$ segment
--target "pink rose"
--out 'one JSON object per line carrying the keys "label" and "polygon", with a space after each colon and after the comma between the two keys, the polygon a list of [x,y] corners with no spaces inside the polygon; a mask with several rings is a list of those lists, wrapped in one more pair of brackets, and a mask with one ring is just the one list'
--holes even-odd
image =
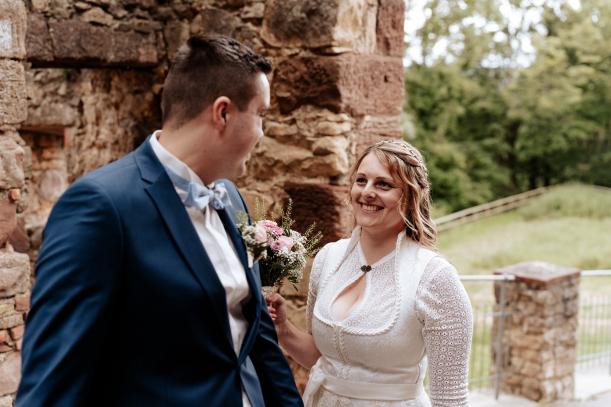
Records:
{"label": "pink rose", "polygon": [[273,221],[269,220],[263,220],[261,222],[267,231],[268,231],[275,235],[279,236],[283,234],[283,229],[277,225],[277,223]]}
{"label": "pink rose", "polygon": [[280,236],[278,239],[280,250],[286,249],[287,252],[290,251],[293,246],[295,242],[294,241],[291,237],[284,236]]}
{"label": "pink rose", "polygon": [[254,237],[255,241],[260,242],[258,243],[263,243],[267,241],[267,232],[265,226],[259,222],[255,225],[255,230]]}
{"label": "pink rose", "polygon": [[281,245],[279,239],[270,239],[270,240],[269,244],[271,249],[276,252],[280,249]]}

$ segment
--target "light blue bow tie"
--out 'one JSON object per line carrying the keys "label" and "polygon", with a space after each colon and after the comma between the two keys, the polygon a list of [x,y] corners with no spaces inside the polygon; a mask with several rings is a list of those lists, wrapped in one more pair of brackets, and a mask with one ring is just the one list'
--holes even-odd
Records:
{"label": "light blue bow tie", "polygon": [[187,192],[187,196],[183,202],[187,207],[195,207],[203,211],[210,203],[215,210],[224,209],[226,205],[232,205],[228,198],[228,194],[224,185],[220,183],[218,184],[213,183],[208,187],[207,187],[195,182],[189,181],[170,170],[169,168],[165,167],[167,173],[173,184],[178,188]]}

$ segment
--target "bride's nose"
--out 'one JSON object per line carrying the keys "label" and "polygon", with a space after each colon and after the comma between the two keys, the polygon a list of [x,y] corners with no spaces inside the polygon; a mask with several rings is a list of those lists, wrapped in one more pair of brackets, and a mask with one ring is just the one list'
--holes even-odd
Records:
{"label": "bride's nose", "polygon": [[369,198],[371,199],[375,197],[375,193],[373,189],[373,185],[372,185],[368,183],[365,186],[362,193],[365,198]]}

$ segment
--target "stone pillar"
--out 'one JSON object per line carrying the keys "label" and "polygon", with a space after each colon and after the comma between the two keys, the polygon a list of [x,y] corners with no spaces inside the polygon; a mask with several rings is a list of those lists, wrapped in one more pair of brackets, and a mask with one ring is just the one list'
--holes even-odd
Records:
{"label": "stone pillar", "polygon": [[[505,310],[511,314],[504,319],[502,339],[501,387],[503,391],[545,403],[557,400],[570,400],[574,393],[574,375],[576,356],[578,313],[578,302],[580,271],[573,268],[567,268],[541,262],[525,262],[498,270],[494,274],[504,274],[515,275],[515,283],[495,282],[495,293],[497,312],[501,303],[501,284],[507,284],[504,299]],[[499,321],[496,317],[493,332],[499,333]],[[493,334],[493,350],[498,337]]]}
{"label": "stone pillar", "polygon": [[26,12],[23,0],[0,0],[0,406],[12,406],[14,396],[20,377],[20,352],[25,313],[29,306],[30,273],[29,256],[16,250],[27,250],[27,240],[19,214],[25,209],[26,181],[28,174],[28,150],[17,132],[17,126],[26,119],[27,108],[24,65],[22,61],[25,57]]}

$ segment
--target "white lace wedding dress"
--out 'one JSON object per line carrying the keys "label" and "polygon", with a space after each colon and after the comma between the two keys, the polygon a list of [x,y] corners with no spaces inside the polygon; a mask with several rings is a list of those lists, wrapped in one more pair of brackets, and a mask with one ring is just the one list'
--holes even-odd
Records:
{"label": "white lace wedding dress", "polygon": [[[358,228],[350,241],[344,240],[326,245],[316,257],[311,271],[307,311],[307,324],[322,355],[310,373],[310,378],[304,394],[305,406],[330,407],[346,406],[423,407],[456,407],[467,406],[467,372],[472,333],[472,314],[469,300],[453,266],[441,257],[409,240],[402,232],[397,239],[396,250],[374,264],[366,276],[366,285],[362,299],[343,320],[335,320],[332,305],[339,294],[362,275],[360,268],[365,262],[358,240],[359,232]],[[429,359],[429,399],[422,384]]]}

